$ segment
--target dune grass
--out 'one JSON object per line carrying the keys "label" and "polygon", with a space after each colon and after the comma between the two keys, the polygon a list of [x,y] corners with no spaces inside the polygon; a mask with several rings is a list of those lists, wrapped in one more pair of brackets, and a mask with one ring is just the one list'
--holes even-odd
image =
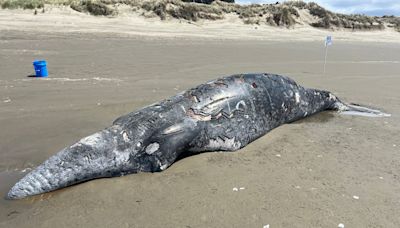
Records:
{"label": "dune grass", "polygon": [[382,20],[385,22],[389,24],[388,27],[392,27],[393,28],[397,31],[400,32],[400,17],[396,17],[392,15],[390,16],[384,16],[383,15]]}
{"label": "dune grass", "polygon": [[88,1],[74,1],[70,3],[70,7],[75,10],[79,12],[87,12],[93,15],[98,16],[102,16],[100,15],[107,16],[116,14],[116,11],[111,7],[104,3],[100,1],[86,0]]}
{"label": "dune grass", "polygon": [[315,3],[309,3],[302,6],[301,9],[307,9],[310,14],[318,18],[318,21],[310,24],[311,26],[321,28],[327,28],[325,29],[334,28],[343,28],[357,30],[379,30],[384,29],[383,21],[378,17],[373,17],[364,15],[356,14],[349,15],[336,13],[327,10]]}
{"label": "dune grass", "polygon": [[[300,1],[287,1],[282,3],[241,5],[232,3],[235,0],[126,0],[0,0],[1,7],[12,9],[18,8],[29,9],[36,9],[45,7],[45,4],[60,5],[60,4],[69,6],[74,10],[98,16],[110,16],[118,14],[118,5],[124,4],[130,6],[133,11],[140,11],[143,16],[150,17],[158,17],[162,20],[173,18],[190,21],[207,20],[219,20],[225,18],[226,14],[231,14],[236,15],[246,24],[252,24],[276,26],[291,28],[298,24],[308,24],[314,27],[324,29],[378,30],[382,30],[389,26],[400,32],[400,21],[399,17],[390,16],[378,17],[372,17],[358,14],[348,15],[336,13],[327,10],[313,2],[307,3]],[[304,21],[300,16],[300,12],[310,15],[313,21]]]}
{"label": "dune grass", "polygon": [[29,9],[43,8],[45,3],[43,0],[6,0],[0,2],[2,8],[14,9],[18,8]]}
{"label": "dune grass", "polygon": [[167,19],[167,17],[171,17],[179,19],[183,19],[191,21],[197,21],[200,19],[214,20],[223,19],[223,11],[213,5],[202,4],[189,2],[190,3],[183,2],[180,0],[158,0],[154,1],[132,2],[131,4],[145,10],[149,12],[153,12],[163,20]]}

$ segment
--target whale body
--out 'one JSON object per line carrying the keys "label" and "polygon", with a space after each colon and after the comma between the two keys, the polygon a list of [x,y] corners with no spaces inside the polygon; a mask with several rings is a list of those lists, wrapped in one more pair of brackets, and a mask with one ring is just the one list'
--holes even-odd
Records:
{"label": "whale body", "polygon": [[298,120],[325,110],[333,110],[365,113],[377,116],[386,116],[380,111],[343,103],[338,98],[328,91],[304,88],[288,77],[265,73],[263,74],[242,74],[225,77],[211,81],[188,90],[160,102],[120,117],[113,122],[112,126],[82,139],[51,157],[16,183],[9,192],[6,197],[10,199],[18,199],[51,191],[97,178],[120,176],[132,173],[143,172],[156,172],[164,170],[180,158],[207,151],[234,151],[244,147],[248,144],[280,125]]}

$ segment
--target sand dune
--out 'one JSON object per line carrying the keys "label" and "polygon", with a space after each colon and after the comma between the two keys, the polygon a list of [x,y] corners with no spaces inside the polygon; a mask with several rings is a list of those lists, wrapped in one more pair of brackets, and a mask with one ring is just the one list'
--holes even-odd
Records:
{"label": "sand dune", "polygon": [[338,40],[358,42],[364,41],[371,42],[400,42],[400,33],[390,29],[375,31],[334,31],[321,29],[317,29],[308,25],[297,25],[293,28],[278,27],[274,27],[266,25],[252,25],[244,24],[242,20],[233,15],[226,15],[224,19],[216,21],[204,20],[196,22],[191,22],[184,20],[171,19],[163,21],[158,18],[146,18],[134,13],[122,13],[116,17],[93,16],[74,11],[68,7],[52,7],[48,6],[44,14],[33,15],[31,10],[0,10],[0,28],[1,32],[0,36],[7,38],[7,31],[19,31],[23,32],[28,31],[38,33],[39,37],[42,32],[47,33],[51,32],[55,35],[62,35],[66,33],[108,34],[113,37],[117,36],[122,37],[142,37],[147,39],[156,38],[177,38],[215,39],[252,40],[293,41],[323,41],[328,34],[334,36],[334,40]]}

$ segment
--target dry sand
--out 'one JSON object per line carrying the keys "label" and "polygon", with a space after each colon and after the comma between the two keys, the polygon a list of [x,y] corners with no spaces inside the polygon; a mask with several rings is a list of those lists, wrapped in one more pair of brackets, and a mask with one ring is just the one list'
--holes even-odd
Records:
{"label": "dry sand", "polygon": [[[203,39],[193,25],[166,24],[164,32],[160,22],[153,27],[139,26],[118,32],[117,22],[131,19],[94,18],[82,15],[60,18],[52,14],[35,17],[23,11],[0,11],[0,194],[4,195],[22,175],[64,147],[83,137],[110,125],[116,117],[172,95],[203,82],[221,76],[244,72],[272,72],[290,76],[304,86],[330,90],[344,100],[374,106],[392,114],[391,118],[371,118],[341,115],[331,112],[322,113],[298,122],[280,127],[235,153],[207,153],[183,159],[161,173],[145,173],[116,178],[94,180],[58,191],[18,201],[0,200],[0,227],[262,227],[268,224],[272,227],[337,227],[340,222],[347,227],[400,227],[400,133],[400,55],[399,34],[383,32],[381,42],[368,42],[351,33],[334,33],[335,44],[330,47],[326,75],[322,74],[323,47],[321,41],[326,32],[313,30],[315,35],[294,31],[271,32],[267,38],[233,30],[231,36],[211,26],[209,38]],[[26,77],[33,73],[31,60],[44,58],[48,61],[50,78],[42,79]],[[64,25],[86,17],[94,23],[81,25]],[[367,40],[379,40],[371,35]],[[168,26],[180,28],[173,31]],[[41,27],[45,21],[48,25]]]}

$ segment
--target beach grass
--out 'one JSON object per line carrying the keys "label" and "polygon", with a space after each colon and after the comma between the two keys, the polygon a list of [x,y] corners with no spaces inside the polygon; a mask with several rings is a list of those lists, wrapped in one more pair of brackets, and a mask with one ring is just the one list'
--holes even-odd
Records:
{"label": "beach grass", "polygon": [[[245,24],[253,24],[292,28],[297,24],[307,24],[316,28],[337,30],[338,29],[361,30],[359,31],[374,30],[382,30],[388,27],[400,31],[400,21],[399,17],[390,16],[378,17],[374,17],[357,14],[353,14],[349,15],[332,12],[313,2],[307,3],[300,1],[287,1],[282,3],[268,4],[259,4],[241,5],[232,3],[232,0],[222,1],[207,1],[208,4],[197,3],[187,0],[184,1],[180,0],[0,0],[0,4],[2,8],[14,9],[18,8],[29,9],[37,9],[45,7],[46,4],[55,5],[63,5],[70,6],[73,10],[84,13],[88,13],[97,16],[114,16],[118,15],[118,5],[127,5],[131,7],[133,11],[141,11],[141,15],[148,17],[158,17],[162,20],[166,20],[170,18],[180,19],[189,21],[208,20],[220,20],[225,18],[227,14],[237,15]],[[300,14],[307,14],[313,19],[310,21],[304,21]]]}
{"label": "beach grass", "polygon": [[14,9],[18,8],[29,9],[43,8],[45,3],[44,1],[40,0],[4,0],[6,1],[1,1],[1,7],[3,8]]}

